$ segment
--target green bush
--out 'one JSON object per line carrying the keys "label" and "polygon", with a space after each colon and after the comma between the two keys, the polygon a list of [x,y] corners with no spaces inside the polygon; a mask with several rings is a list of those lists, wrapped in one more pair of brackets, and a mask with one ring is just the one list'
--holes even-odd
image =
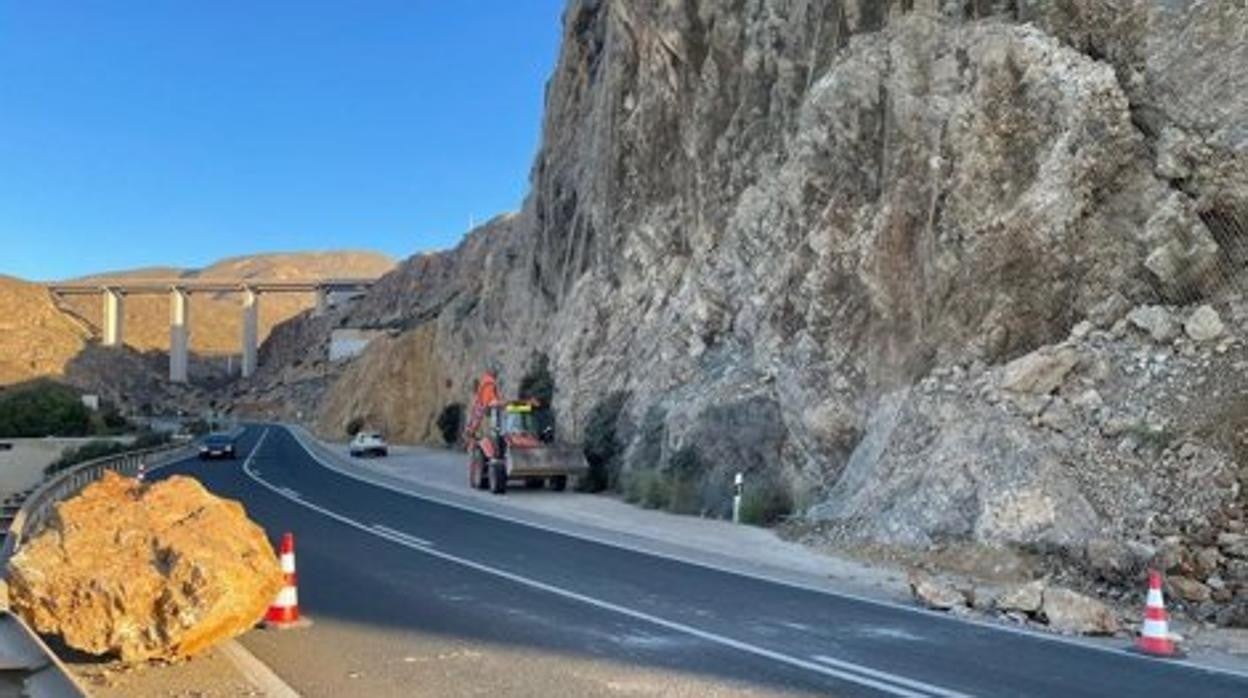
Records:
{"label": "green bush", "polygon": [[170,439],[167,434],[149,431],[144,431],[130,444],[112,440],[92,440],[76,448],[67,449],[58,460],[49,465],[45,469],[45,474],[50,475],[80,463],[132,451],[138,451],[153,448],[167,443]]}
{"label": "green bush", "polygon": [[633,467],[619,476],[619,487],[625,500],[646,508],[663,510],[684,514],[703,514],[703,510],[698,484],[700,475],[704,470],[704,462],[694,446],[686,446],[675,453],[664,468],[648,467]]}
{"label": "green bush", "polygon": [[741,502],[741,523],[762,526],[775,524],[791,514],[795,508],[791,494],[784,486],[774,480],[766,479],[754,484],[747,478]]}
{"label": "green bush", "polygon": [[354,437],[356,435],[363,429],[366,421],[364,417],[357,416],[349,420],[345,426],[345,430],[348,436]]}
{"label": "green bush", "polygon": [[90,434],[91,412],[82,404],[80,395],[73,389],[50,382],[40,382],[0,397],[0,437],[42,437],[47,436],[78,437]]}
{"label": "green bush", "polygon": [[212,428],[210,424],[205,420],[201,419],[197,419],[186,423],[185,428],[187,432],[195,436],[201,436],[210,432]]}
{"label": "green bush", "polygon": [[702,509],[697,485],[698,479],[706,469],[704,461],[695,447],[691,445],[686,445],[674,453],[665,468],[666,482],[666,502],[663,508],[675,513],[688,514],[702,513]]}
{"label": "green bush", "polygon": [[661,462],[663,451],[663,446],[666,439],[666,425],[667,411],[657,405],[651,405],[647,410],[642,420],[641,427],[637,435],[636,441],[629,458],[629,467],[639,469],[654,468]]}
{"label": "green bush", "polygon": [[101,410],[100,417],[104,429],[110,433],[119,433],[127,430],[130,426],[129,422],[114,405],[108,405]]}
{"label": "green bush", "polygon": [[86,461],[121,453],[127,450],[126,446],[119,442],[108,440],[92,440],[76,448],[67,449],[58,460],[49,465],[45,469],[45,474],[52,474]]}
{"label": "green bush", "polygon": [[617,485],[620,460],[624,447],[618,435],[619,423],[630,394],[622,390],[609,394],[591,408],[586,426],[583,449],[589,468],[589,473],[578,485],[578,489],[591,492],[599,492]]}
{"label": "green bush", "polygon": [[668,501],[667,487],[662,474],[652,469],[635,469],[622,474],[620,478],[620,486],[624,499],[629,502],[650,509],[659,509],[666,508]]}
{"label": "green bush", "polygon": [[549,357],[544,353],[537,352],[533,355],[529,368],[520,381],[517,393],[519,400],[536,399],[540,405],[548,407],[552,404],[555,391],[555,380],[550,371],[550,364]]}
{"label": "green bush", "polygon": [[437,420],[437,425],[447,446],[454,447],[459,443],[462,434],[464,423],[464,406],[460,403],[451,403],[444,407]]}

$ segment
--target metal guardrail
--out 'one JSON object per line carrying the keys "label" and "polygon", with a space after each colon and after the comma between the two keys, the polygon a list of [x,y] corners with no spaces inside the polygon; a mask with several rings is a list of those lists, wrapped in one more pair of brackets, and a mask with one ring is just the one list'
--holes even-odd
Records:
{"label": "metal guardrail", "polygon": [[8,559],[17,551],[25,537],[43,524],[54,504],[76,494],[88,485],[101,478],[104,472],[110,471],[129,476],[137,475],[139,463],[148,463],[155,457],[162,457],[188,447],[184,444],[172,444],[148,449],[112,455],[80,463],[53,475],[32,493],[23,503],[9,527],[0,551],[0,564],[7,564]]}
{"label": "metal guardrail", "polygon": [[[0,554],[0,575],[7,575],[7,561],[18,551],[24,540],[41,528],[56,503],[72,496],[110,471],[129,476],[136,475],[140,465],[168,459],[179,451],[189,449],[187,444],[171,444],[164,446],[108,456],[78,464],[52,476],[25,499],[8,528]],[[56,655],[20,617],[4,609],[0,613],[0,676],[7,680],[15,680],[21,684],[21,695],[41,698],[86,697],[88,693]]]}

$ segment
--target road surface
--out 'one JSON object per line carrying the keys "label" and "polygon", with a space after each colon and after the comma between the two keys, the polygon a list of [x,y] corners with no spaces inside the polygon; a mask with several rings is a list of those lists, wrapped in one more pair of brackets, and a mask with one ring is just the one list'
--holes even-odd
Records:
{"label": "road surface", "polygon": [[153,475],[193,474],[215,493],[241,501],[275,542],[286,530],[296,534],[301,608],[316,622],[306,630],[250,632],[242,643],[304,696],[365,695],[653,695],[1018,696],[1248,696],[1248,676],[1150,659],[910,609],[784,585],[588,541],[376,487],[325,468],[285,427],[249,426],[239,442],[240,461],[179,462]]}

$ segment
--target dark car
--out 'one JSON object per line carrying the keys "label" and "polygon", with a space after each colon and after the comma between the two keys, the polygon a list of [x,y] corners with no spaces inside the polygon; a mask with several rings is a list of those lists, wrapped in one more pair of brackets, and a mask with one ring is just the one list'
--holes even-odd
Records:
{"label": "dark car", "polygon": [[0,442],[0,451],[5,451],[12,450],[13,446],[11,443],[4,442]]}
{"label": "dark car", "polygon": [[204,460],[221,458],[228,459],[235,459],[235,449],[234,440],[231,436],[224,434],[209,434],[203,441],[200,446],[199,453],[199,459]]}

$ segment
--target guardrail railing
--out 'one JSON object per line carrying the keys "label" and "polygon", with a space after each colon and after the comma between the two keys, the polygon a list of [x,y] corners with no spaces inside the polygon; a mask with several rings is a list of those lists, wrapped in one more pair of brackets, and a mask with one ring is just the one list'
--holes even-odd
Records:
{"label": "guardrail railing", "polygon": [[[172,457],[179,451],[191,448],[186,444],[170,444],[164,446],[108,456],[77,464],[51,476],[25,499],[8,528],[0,552],[0,576],[7,574],[7,562],[29,536],[41,528],[55,504],[76,494],[109,471],[129,476],[137,475],[140,464],[155,464]],[[75,698],[86,696],[87,692],[49,647],[21,618],[5,609],[0,610],[0,669],[7,672],[21,672],[24,694],[36,698]]]}
{"label": "guardrail railing", "polygon": [[180,450],[189,448],[186,444],[170,444],[153,448],[111,455],[77,464],[53,475],[40,486],[24,501],[9,527],[0,551],[0,563],[6,563],[28,535],[44,523],[54,504],[78,493],[88,485],[101,478],[104,472],[111,471],[132,477],[136,475],[140,463],[148,463]]}

